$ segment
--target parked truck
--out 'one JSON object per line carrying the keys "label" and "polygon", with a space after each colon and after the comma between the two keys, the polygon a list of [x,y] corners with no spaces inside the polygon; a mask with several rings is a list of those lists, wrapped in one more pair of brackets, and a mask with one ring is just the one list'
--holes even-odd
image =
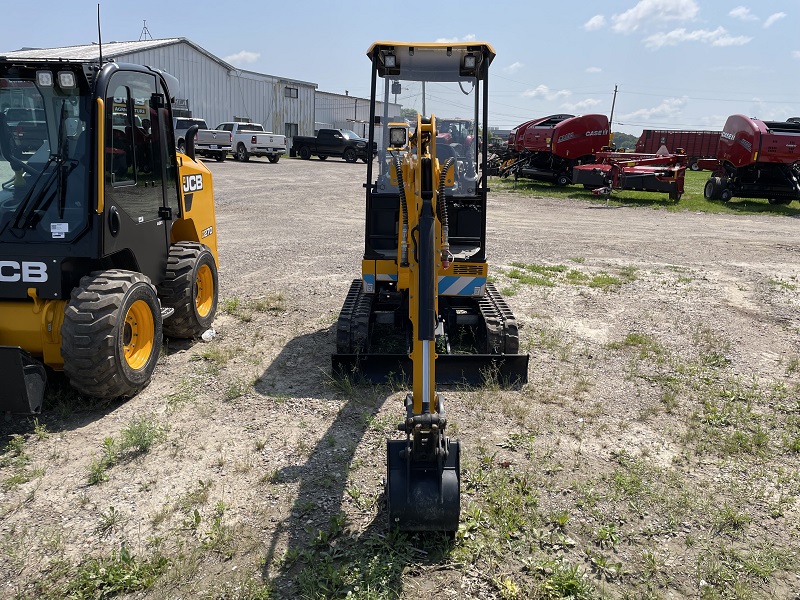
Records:
{"label": "parked truck", "polygon": [[228,153],[232,152],[230,133],[208,129],[207,123],[204,119],[188,117],[173,118],[173,124],[176,147],[179,151],[185,153],[187,143],[186,133],[193,124],[198,126],[194,144],[196,154],[208,158],[214,158],[218,161],[224,161]]}
{"label": "parked truck", "polygon": [[642,133],[634,148],[636,153],[655,154],[663,147],[671,154],[677,153],[678,149],[683,149],[687,158],[688,169],[695,171],[701,170],[698,160],[716,157],[717,146],[720,139],[720,131],[688,130],[649,130],[645,129]]}
{"label": "parked truck", "polygon": [[726,202],[735,197],[767,199],[770,204],[788,204],[793,200],[800,200],[800,123],[792,120],[784,122],[764,121],[739,114],[728,117],[720,137],[715,159],[702,160],[702,167],[712,171],[712,175],[706,183],[703,195],[708,199],[717,199]]}
{"label": "parked truck", "polygon": [[330,156],[337,156],[350,163],[354,163],[359,159],[366,163],[377,154],[377,144],[373,143],[372,153],[368,152],[368,141],[351,130],[343,129],[330,129],[324,128],[319,130],[316,137],[306,136],[294,136],[293,145],[290,152],[290,156],[298,156],[303,159],[307,160],[316,155],[321,160],[325,160]]}
{"label": "parked truck", "polygon": [[232,151],[234,159],[241,162],[247,162],[251,156],[262,157],[267,157],[270,163],[277,163],[287,149],[285,136],[265,131],[263,125],[257,123],[243,122],[225,122],[218,125],[215,130],[229,132],[232,138]]}
{"label": "parked truck", "polygon": [[45,111],[41,109],[17,108],[9,108],[4,111],[7,124],[17,146],[24,152],[33,152],[39,149],[47,138],[47,124],[45,120]]}

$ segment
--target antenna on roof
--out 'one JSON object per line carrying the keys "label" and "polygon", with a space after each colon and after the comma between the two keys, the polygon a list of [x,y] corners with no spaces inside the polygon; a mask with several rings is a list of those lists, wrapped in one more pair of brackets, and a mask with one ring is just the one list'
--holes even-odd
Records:
{"label": "antenna on roof", "polygon": [[100,67],[102,68],[103,61],[102,54],[102,41],[101,37],[100,16],[100,5],[98,2],[97,9],[97,15],[98,37],[99,55],[99,59]]}
{"label": "antenna on roof", "polygon": [[146,20],[143,20],[143,27],[142,31],[140,35],[139,41],[147,40],[148,39],[152,40],[153,38],[149,30],[146,25]]}

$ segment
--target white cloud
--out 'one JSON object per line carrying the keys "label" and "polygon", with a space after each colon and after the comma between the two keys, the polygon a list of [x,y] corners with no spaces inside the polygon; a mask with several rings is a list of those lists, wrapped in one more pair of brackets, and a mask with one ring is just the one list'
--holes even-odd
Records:
{"label": "white cloud", "polygon": [[592,98],[587,98],[587,99],[574,103],[565,103],[560,106],[568,111],[573,112],[580,112],[586,109],[591,108],[601,103],[601,100]]}
{"label": "white cloud", "polygon": [[585,72],[588,73],[600,73],[602,72],[602,68],[601,68],[593,66],[591,67],[586,68]]}
{"label": "white cloud", "polygon": [[645,46],[652,49],[659,49],[666,46],[674,46],[686,42],[698,42],[718,47],[722,47],[743,45],[749,43],[753,38],[745,36],[731,36],[726,29],[721,26],[714,30],[701,30],[688,31],[684,28],[679,28],[666,33],[660,33],[652,35],[644,39]]}
{"label": "white cloud", "polygon": [[786,17],[788,15],[783,12],[777,12],[769,16],[765,21],[763,27],[768,28],[776,22]]}
{"label": "white cloud", "polygon": [[231,64],[235,64],[252,63],[256,61],[260,58],[260,53],[243,50],[235,54],[224,57],[223,56],[223,60]]}
{"label": "white cloud", "polygon": [[505,73],[513,74],[520,70],[524,65],[523,63],[517,61],[512,64],[507,66],[502,69]]}
{"label": "white cloud", "polygon": [[613,24],[612,29],[618,33],[630,33],[637,30],[642,25],[652,22],[658,24],[673,20],[682,21],[692,20],[700,12],[696,0],[640,0],[634,7],[623,13],[612,17]]}
{"label": "white cloud", "polygon": [[739,19],[743,21],[755,21],[759,20],[757,16],[753,15],[750,11],[750,9],[744,6],[739,6],[728,12],[729,16]]}
{"label": "white cloud", "polygon": [[687,102],[687,97],[680,98],[665,98],[659,105],[648,108],[642,108],[633,112],[618,116],[621,121],[649,120],[656,118],[672,117],[678,115]]}
{"label": "white cloud", "polygon": [[796,50],[792,52],[792,56],[795,60],[796,59],[800,60],[800,50]]}
{"label": "white cloud", "polygon": [[521,94],[525,97],[536,98],[542,98],[549,101],[557,100],[571,96],[571,91],[565,90],[553,91],[547,86],[542,84],[531,90],[527,90]]}
{"label": "white cloud", "polygon": [[460,38],[456,37],[450,38],[439,38],[435,40],[438,43],[449,43],[468,42],[472,42],[476,40],[476,34],[468,34]]}
{"label": "white cloud", "polygon": [[604,27],[606,22],[604,15],[595,15],[584,24],[583,27],[586,31],[594,31],[600,29]]}

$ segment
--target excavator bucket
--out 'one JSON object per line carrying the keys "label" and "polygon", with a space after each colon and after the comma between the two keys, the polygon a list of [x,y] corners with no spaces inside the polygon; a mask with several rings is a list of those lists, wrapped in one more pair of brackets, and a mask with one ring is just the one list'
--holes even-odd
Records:
{"label": "excavator bucket", "polygon": [[386,491],[388,510],[389,526],[404,531],[434,531],[455,532],[458,528],[460,509],[460,442],[453,440],[449,440],[449,452],[447,457],[441,464],[437,461],[412,461],[408,442],[403,440],[387,440],[387,474]]}
{"label": "excavator bucket", "polygon": [[30,356],[27,352],[18,347],[12,346],[0,346],[0,371],[3,375],[3,407],[5,411],[20,414],[35,414],[41,411],[47,378],[44,365]]}

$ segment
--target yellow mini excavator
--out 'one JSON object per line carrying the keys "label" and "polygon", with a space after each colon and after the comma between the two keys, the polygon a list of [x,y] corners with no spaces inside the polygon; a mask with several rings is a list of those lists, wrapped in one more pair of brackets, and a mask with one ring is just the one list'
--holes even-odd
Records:
{"label": "yellow mini excavator", "polygon": [[[371,123],[370,143],[375,141],[379,149],[377,165],[368,163],[366,193],[366,235],[361,277],[352,283],[337,323],[337,353],[333,355],[333,371],[373,381],[410,377],[413,387],[405,402],[406,415],[398,429],[405,434],[405,440],[388,440],[386,493],[390,527],[413,531],[456,531],[460,509],[460,443],[447,437],[443,396],[436,392],[436,383],[480,383],[489,377],[513,384],[527,381],[528,355],[518,354],[517,324],[508,306],[488,279],[485,253],[487,197],[486,173],[488,138],[488,68],[496,54],[486,43],[411,43],[377,42],[367,51],[372,64]],[[463,138],[455,143],[438,130],[435,115],[425,115],[426,84],[432,99],[448,112],[472,112]],[[401,118],[391,96],[422,99],[422,110],[412,124]]]}

